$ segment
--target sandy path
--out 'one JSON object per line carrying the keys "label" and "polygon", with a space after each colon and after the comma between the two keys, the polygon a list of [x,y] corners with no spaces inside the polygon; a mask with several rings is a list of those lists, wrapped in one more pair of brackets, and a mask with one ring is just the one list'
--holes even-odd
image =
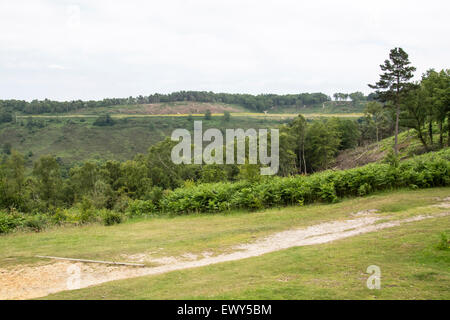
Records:
{"label": "sandy path", "polygon": [[71,274],[67,272],[69,267],[77,266],[81,272],[80,282],[77,287],[82,288],[110,281],[141,276],[160,274],[176,270],[197,267],[258,256],[268,253],[292,247],[320,244],[400,225],[406,223],[432,218],[448,216],[450,212],[424,216],[418,216],[406,219],[386,222],[378,222],[382,219],[376,216],[373,211],[369,211],[355,216],[355,218],[343,221],[338,221],[319,224],[308,227],[280,232],[251,243],[236,246],[234,252],[215,256],[206,253],[199,259],[194,255],[185,254],[182,259],[171,257],[160,259],[152,259],[145,254],[126,256],[130,260],[159,262],[163,264],[156,267],[132,267],[77,263],[62,261],[42,266],[26,266],[10,270],[0,270],[0,299],[26,299],[40,297],[60,291],[68,290],[67,281]]}

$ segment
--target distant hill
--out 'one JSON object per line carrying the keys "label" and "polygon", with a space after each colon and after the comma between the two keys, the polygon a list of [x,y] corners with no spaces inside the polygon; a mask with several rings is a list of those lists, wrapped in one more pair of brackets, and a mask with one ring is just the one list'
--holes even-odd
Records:
{"label": "distant hill", "polygon": [[[59,158],[63,166],[70,166],[77,162],[92,159],[108,159],[123,160],[132,159],[137,153],[145,153],[150,146],[171,135],[172,131],[177,128],[193,129],[193,120],[188,117],[148,117],[126,118],[113,118],[114,124],[105,126],[93,125],[98,117],[63,118],[19,118],[17,123],[6,123],[0,124],[0,149],[7,143],[13,148],[26,156],[29,164],[43,155],[52,154]],[[204,120],[203,125],[205,129],[213,127],[222,129],[229,128],[260,128],[275,127],[286,121],[281,119],[242,117],[231,117],[230,121],[225,121],[223,116],[217,116],[205,121],[202,117],[195,117],[199,120]]]}

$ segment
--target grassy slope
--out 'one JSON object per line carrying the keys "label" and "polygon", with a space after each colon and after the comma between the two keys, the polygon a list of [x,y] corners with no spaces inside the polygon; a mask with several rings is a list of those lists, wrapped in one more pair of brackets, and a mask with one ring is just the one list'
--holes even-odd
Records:
{"label": "grassy slope", "polygon": [[[364,165],[369,163],[381,161],[385,158],[389,151],[393,149],[394,143],[394,136],[383,139],[378,143],[373,143],[364,147],[358,147],[354,149],[345,150],[340,153],[336,159],[335,164],[335,169],[347,169]],[[408,130],[400,133],[398,137],[399,153],[400,159],[406,159],[416,155],[424,154],[426,151],[417,136],[416,132],[413,130]],[[438,150],[438,134],[434,134],[434,148]]]}
{"label": "grassy slope", "polygon": [[351,102],[347,101],[347,102],[342,101],[338,102],[334,101],[329,101],[325,103],[320,105],[318,105],[305,107],[301,106],[287,107],[286,106],[280,107],[275,107],[269,110],[269,113],[302,113],[307,115],[312,113],[331,114],[335,114],[339,115],[355,113],[362,114],[365,108],[366,102],[360,102],[355,104]]}
{"label": "grassy slope", "polygon": [[[239,105],[219,103],[185,102],[171,102],[169,103],[141,104],[135,105],[118,105],[105,107],[87,108],[83,108],[73,112],[73,116],[94,115],[109,113],[113,115],[126,114],[142,115],[152,113],[161,113],[161,110],[166,110],[162,113],[177,115],[175,114],[203,113],[210,109],[214,113],[219,113],[223,114],[223,110],[227,110],[233,113],[255,113],[255,111]],[[341,102],[329,101],[324,104],[308,106],[291,106],[273,107],[268,110],[268,114],[299,114],[297,113],[310,114],[318,113],[321,114],[338,114],[355,113],[359,114],[364,112],[365,102],[357,103],[356,105],[351,102]],[[67,116],[67,113],[56,113],[54,114],[46,114],[42,116]],[[29,115],[23,114],[19,116],[27,116]]]}
{"label": "grassy slope", "polygon": [[[145,118],[118,119],[116,125],[109,127],[92,126],[95,118],[45,119],[46,126],[42,128],[34,127],[30,129],[24,125],[14,124],[0,124],[0,146],[7,142],[11,143],[12,147],[25,155],[31,150],[33,157],[29,160],[34,160],[43,155],[52,154],[62,158],[64,164],[69,164],[88,159],[107,159],[124,160],[131,159],[136,153],[145,153],[150,146],[162,140],[171,134],[175,128],[185,128],[192,129],[194,123],[185,117]],[[203,125],[205,129],[212,127],[221,128],[265,128],[280,125],[280,120],[274,119],[260,119],[232,117],[230,122],[224,122],[222,117],[216,117],[209,121],[204,121]],[[27,120],[19,120],[25,124]]]}
{"label": "grassy slope", "polygon": [[[232,120],[228,123],[223,122],[223,113],[214,113],[211,121],[204,121],[204,128],[212,127],[221,129],[230,128],[268,128],[276,126],[290,118],[296,117],[300,110],[307,118],[316,118],[324,116],[334,116],[355,118],[361,116],[361,108],[357,106],[353,107],[348,107],[341,105],[336,106],[334,102],[327,103],[325,110],[321,106],[304,108],[276,108],[269,111],[269,115],[252,112],[240,106],[217,103],[207,103],[177,102],[175,103],[164,103],[152,105],[156,111],[161,110],[173,114],[146,114],[148,105],[124,105],[98,108],[82,109],[72,114],[55,114],[33,115],[32,118],[45,122],[46,126],[42,128],[34,127],[30,129],[25,126],[29,115],[17,115],[18,124],[0,124],[0,147],[9,142],[13,148],[24,154],[32,153],[29,163],[43,155],[50,154],[60,157],[65,165],[70,166],[76,162],[91,159],[109,159],[124,160],[131,159],[136,153],[145,153],[150,146],[162,140],[171,134],[175,128],[192,128],[192,121],[188,121],[186,110],[195,110],[199,112],[208,109],[232,109]],[[92,125],[98,115],[109,112],[118,123],[111,127],[97,127]],[[194,119],[203,120],[203,114],[194,114]]]}
{"label": "grassy slope", "polygon": [[[339,204],[281,208],[252,213],[180,216],[172,218],[166,217],[144,220],[136,220],[120,225],[109,227],[94,225],[82,227],[59,227],[40,233],[16,233],[0,237],[0,268],[8,268],[26,264],[50,263],[33,257],[35,255],[49,255],[101,260],[122,259],[121,255],[150,252],[155,252],[155,256],[179,256],[186,252],[197,254],[207,251],[217,254],[231,251],[233,245],[247,242],[279,231],[316,224],[322,222],[349,218],[352,212],[370,209],[380,209],[383,215],[393,215],[397,218],[426,213],[440,212],[445,210],[428,206],[437,202],[435,197],[447,197],[450,193],[450,187],[415,191],[398,191],[390,193],[382,193],[364,198],[347,199]],[[263,293],[270,297],[277,298],[287,294],[292,298],[298,298],[307,291],[296,288],[294,293],[285,290],[283,281],[274,281],[275,277],[281,277],[286,274],[293,276],[287,270],[291,268],[297,280],[303,279],[303,271],[314,266],[309,272],[311,278],[315,269],[320,283],[325,285],[332,280],[326,280],[340,264],[343,270],[348,262],[332,256],[331,252],[338,252],[330,245],[328,255],[308,248],[293,249],[256,258],[194,270],[154,277],[142,278],[142,288],[137,280],[118,282],[82,291],[70,293],[60,297],[101,297],[106,290],[108,298],[153,298],[210,297],[262,297]],[[190,291],[200,281],[212,281],[217,273],[216,281],[233,287],[221,292],[210,288],[210,292]],[[440,229],[450,229],[450,218],[439,218],[440,222],[429,229],[424,227],[426,240],[435,242]],[[257,282],[263,282],[267,275],[270,287],[263,283],[258,290],[252,291],[253,286],[249,284],[252,272],[256,272]],[[179,293],[171,292],[178,282],[171,281],[180,277],[191,278]],[[387,261],[395,253],[381,249],[378,253],[380,259]],[[432,262],[424,261],[425,265],[421,266],[420,271],[436,268]],[[352,250],[358,250],[359,244],[354,246],[346,255],[358,260]],[[334,266],[329,271],[318,262],[322,261]],[[401,274],[400,265],[393,265],[389,267]],[[311,256],[306,261],[303,252],[310,252]],[[243,284],[240,288],[235,288],[234,280]],[[314,291],[316,287],[313,281],[308,286]],[[398,246],[398,240],[391,241],[391,246]],[[232,280],[227,278],[230,274],[235,274]],[[305,286],[302,280],[296,286]],[[408,265],[404,260],[397,263]],[[371,264],[378,264],[376,258]],[[299,263],[297,269],[292,265]],[[432,276],[431,280],[441,278]],[[261,264],[268,264],[262,269]],[[315,251],[319,256],[313,257]],[[415,250],[415,244],[410,250]],[[335,281],[340,281],[340,275]]]}
{"label": "grassy slope", "polygon": [[[153,276],[116,281],[93,287],[74,291],[67,291],[49,296],[47,299],[450,299],[450,252],[435,249],[440,232],[450,232],[450,222],[447,217],[434,220],[418,222],[338,241],[332,243],[315,246],[293,248],[253,258]],[[381,269],[381,290],[369,290],[366,286],[367,277],[366,270],[369,265],[378,265]]]}

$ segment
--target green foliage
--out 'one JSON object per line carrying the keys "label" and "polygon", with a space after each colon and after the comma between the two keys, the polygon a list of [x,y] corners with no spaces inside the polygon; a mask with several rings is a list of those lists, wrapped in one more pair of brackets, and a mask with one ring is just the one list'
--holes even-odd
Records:
{"label": "green foliage", "polygon": [[118,212],[107,210],[102,210],[101,215],[102,221],[105,226],[110,226],[116,224],[120,224],[123,220],[123,219],[122,215]]}
{"label": "green foliage", "polygon": [[440,236],[440,240],[436,247],[439,250],[450,250],[450,240],[449,236],[446,233],[442,232]]}
{"label": "green foliage", "polygon": [[7,154],[5,155],[10,155],[12,150],[12,147],[10,143],[5,143],[3,146],[3,153]]}
{"label": "green foliage", "polygon": [[51,222],[56,225],[60,225],[64,224],[67,220],[68,219],[68,215],[65,209],[59,208],[57,208],[51,217]]}
{"label": "green foliage", "polygon": [[0,212],[0,234],[8,233],[19,227],[23,225],[24,218],[20,216],[4,212]]}
{"label": "green foliage", "polygon": [[208,110],[210,109],[206,110],[204,118],[206,119],[204,120],[211,120],[212,116],[212,114],[210,110]]}
{"label": "green foliage", "polygon": [[113,120],[109,114],[107,114],[98,117],[93,124],[95,126],[111,126],[115,124],[115,121]]}
{"label": "green foliage", "polygon": [[153,202],[154,201],[148,200],[130,200],[128,203],[128,208],[126,209],[126,213],[128,217],[132,218],[133,217],[139,217],[149,215],[155,212],[156,207]]}
{"label": "green foliage", "polygon": [[335,202],[342,197],[351,196],[362,196],[376,191],[415,186],[422,188],[450,185],[450,148],[439,152],[422,155],[400,163],[396,167],[389,164],[370,164],[366,166],[348,170],[338,171],[326,171],[308,176],[278,177],[267,178],[258,182],[242,181],[235,183],[224,183],[202,184],[188,188],[179,188],[165,195],[159,204],[161,211],[174,213],[205,212],[224,211],[234,209],[246,209],[250,210],[278,206],[301,204],[307,204],[315,202]]}
{"label": "green foliage", "polygon": [[36,178],[38,186],[37,190],[38,190],[40,198],[47,203],[47,206],[52,205],[56,206],[59,197],[60,189],[62,182],[60,168],[56,158],[52,156],[44,156],[39,159],[34,165],[33,174]]}
{"label": "green foliage", "polygon": [[48,222],[48,220],[46,216],[42,214],[34,214],[36,215],[27,216],[24,221],[23,224],[24,227],[36,232],[40,232],[44,229]]}
{"label": "green foliage", "polygon": [[201,176],[200,181],[204,183],[210,183],[215,182],[226,181],[227,177],[227,175],[225,169],[223,165],[213,164],[203,165],[201,172]]}
{"label": "green foliage", "polygon": [[4,111],[0,111],[0,124],[2,123],[11,122],[13,121],[13,117],[11,112]]}
{"label": "green foliage", "polygon": [[400,163],[400,159],[398,155],[396,155],[394,151],[390,149],[387,154],[385,158],[384,159],[384,163],[390,164],[389,165],[394,167],[398,167],[399,163]]}
{"label": "green foliage", "polygon": [[341,143],[341,135],[336,125],[329,121],[317,121],[310,125],[307,131],[305,141],[305,152],[307,155],[307,163],[312,171],[316,171],[328,168],[332,162],[338,151]]}
{"label": "green foliage", "polygon": [[93,208],[93,205],[89,198],[86,197],[85,196],[80,204],[80,209],[79,222],[82,224],[91,223],[89,222],[94,222],[96,218],[95,211]]}

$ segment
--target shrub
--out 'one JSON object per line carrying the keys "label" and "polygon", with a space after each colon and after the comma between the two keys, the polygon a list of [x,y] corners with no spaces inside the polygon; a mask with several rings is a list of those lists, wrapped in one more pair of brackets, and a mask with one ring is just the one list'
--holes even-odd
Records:
{"label": "shrub", "polygon": [[52,223],[59,225],[63,224],[67,219],[67,214],[66,210],[59,208],[57,208],[51,218]]}
{"label": "shrub", "polygon": [[46,216],[41,214],[34,214],[36,215],[29,216],[25,218],[23,225],[24,227],[32,230],[36,232],[38,232],[44,229],[48,222]]}
{"label": "shrub", "polygon": [[94,122],[93,125],[96,126],[113,126],[115,122],[114,121],[109,114],[105,114],[107,115],[102,115],[97,118]]}
{"label": "shrub", "polygon": [[0,234],[4,233],[8,233],[12,231],[23,224],[23,218],[3,212],[0,212]]}
{"label": "shrub", "polygon": [[117,212],[108,210],[102,210],[101,215],[103,224],[106,226],[110,226],[115,224],[119,224],[122,222],[123,218],[121,214]]}
{"label": "shrub", "polygon": [[126,211],[128,217],[138,217],[151,214],[151,213],[155,211],[156,207],[155,206],[151,200],[130,200],[128,203],[128,207]]}
{"label": "shrub", "polygon": [[159,210],[179,214],[193,212],[212,212],[236,209],[243,209],[254,210],[269,207],[311,203],[319,201],[335,203],[340,198],[350,196],[363,196],[376,191],[410,187],[421,188],[444,186],[450,185],[450,148],[434,153],[430,153],[401,162],[397,165],[382,163],[375,163],[353,169],[340,171],[325,171],[308,176],[278,177],[271,177],[265,178],[260,181],[247,181],[199,184],[188,188],[178,188],[171,192],[165,193],[159,203]]}
{"label": "shrub", "polygon": [[444,233],[441,233],[441,237],[439,242],[436,247],[439,250],[450,250],[450,240],[446,233],[442,232]]}

